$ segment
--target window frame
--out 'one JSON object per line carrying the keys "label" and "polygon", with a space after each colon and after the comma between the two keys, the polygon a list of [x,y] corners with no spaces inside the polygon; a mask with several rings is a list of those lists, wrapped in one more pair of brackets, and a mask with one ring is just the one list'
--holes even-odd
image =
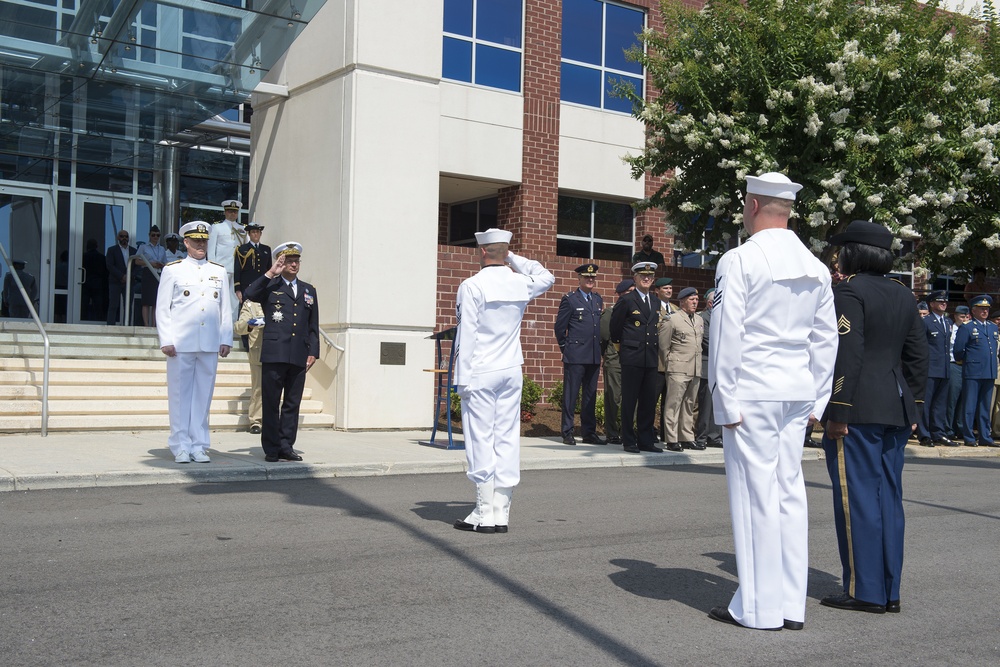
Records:
{"label": "window frame", "polygon": [[[442,17],[442,54],[444,50],[444,39],[449,38],[471,44],[471,81],[449,78],[444,75],[444,61],[442,56],[442,80],[462,85],[515,94],[522,95],[524,88],[525,49],[524,45],[526,36],[525,23],[526,0],[520,0],[521,11],[520,30],[520,47],[515,47],[477,38],[477,23],[479,3],[484,0],[472,0],[472,36],[445,31]],[[518,76],[518,85],[516,90],[497,87],[477,82],[477,49],[479,45],[500,50],[516,53],[519,59]]]}
{"label": "window frame", "polygon": [[[559,255],[558,250],[558,242],[562,240],[589,243],[589,255],[584,259],[594,259],[594,244],[621,246],[626,252],[623,256],[629,259],[634,252],[635,246],[636,213],[630,202],[612,199],[601,199],[590,196],[585,196],[568,193],[559,193],[557,200],[557,232],[556,237],[558,257],[573,257],[569,255]],[[598,203],[628,206],[631,210],[631,229],[629,235],[629,240],[624,241],[595,237],[595,217],[596,207]],[[558,214],[559,206],[558,200],[564,197],[586,201],[590,204],[589,226],[590,232],[589,238],[577,235],[559,233],[559,218]]]}
{"label": "window frame", "polygon": [[[484,231],[490,226],[483,226],[481,221],[482,217],[481,210],[482,202],[492,200],[496,201],[497,218],[499,215],[499,195],[495,194],[489,196],[470,199],[448,203],[447,229],[446,244],[450,246],[467,247],[475,247],[476,243],[475,232]],[[466,205],[472,203],[476,203],[476,228],[471,237],[455,240],[452,239],[453,224],[453,211],[454,207]],[[495,221],[492,225],[497,226]]]}

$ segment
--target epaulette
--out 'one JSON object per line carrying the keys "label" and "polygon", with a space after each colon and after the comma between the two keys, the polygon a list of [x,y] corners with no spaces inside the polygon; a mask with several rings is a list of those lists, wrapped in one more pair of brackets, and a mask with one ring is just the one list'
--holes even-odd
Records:
{"label": "epaulette", "polygon": [[848,282],[857,274],[851,274],[842,280],[841,282]]}
{"label": "epaulette", "polygon": [[890,278],[891,281],[896,282],[901,285],[910,289],[909,287],[908,287],[898,279],[896,278]]}
{"label": "epaulette", "polygon": [[208,263],[213,264],[220,267],[225,268],[222,264],[209,260]]}
{"label": "epaulette", "polygon": [[165,266],[171,266],[175,264],[177,264],[183,261],[183,259],[178,259],[176,260],[175,260],[166,264]]}

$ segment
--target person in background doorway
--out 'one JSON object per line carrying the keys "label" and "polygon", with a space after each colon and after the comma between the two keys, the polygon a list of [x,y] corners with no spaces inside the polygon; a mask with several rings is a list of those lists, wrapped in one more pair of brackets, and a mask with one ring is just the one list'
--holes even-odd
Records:
{"label": "person in background doorway", "polygon": [[159,244],[161,233],[158,226],[154,225],[150,228],[149,237],[149,242],[139,247],[136,254],[142,259],[136,262],[143,266],[141,273],[142,315],[144,325],[148,327],[155,326],[155,310],[159,280],[151,269],[162,270],[166,263],[167,259],[165,248]]}
{"label": "person in background doorway", "polygon": [[[129,258],[137,253],[137,249],[129,244],[130,234],[125,230],[120,230],[117,234],[117,243],[108,248],[105,254],[105,259],[108,276],[108,300],[107,325],[113,325],[117,322],[119,311],[124,312],[123,302],[126,292],[126,284]],[[133,276],[134,281],[138,276]]]}
{"label": "person in background doorway", "polygon": [[[17,318],[31,318],[30,310],[13,278],[12,273],[8,272],[4,277],[2,292],[2,298],[10,317]],[[12,259],[11,263],[26,292],[37,314],[39,307],[39,298],[37,282],[34,276],[26,270],[26,262],[19,259]]]}
{"label": "person in background doorway", "polygon": [[631,260],[632,264],[643,262],[655,264],[659,268],[665,267],[665,259],[662,253],[653,249],[653,237],[649,233],[643,236],[640,249],[633,256]]}

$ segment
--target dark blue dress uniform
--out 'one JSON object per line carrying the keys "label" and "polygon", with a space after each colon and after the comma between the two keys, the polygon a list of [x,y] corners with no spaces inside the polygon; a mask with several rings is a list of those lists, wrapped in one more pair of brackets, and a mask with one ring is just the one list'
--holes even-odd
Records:
{"label": "dark blue dress uniform", "polygon": [[[918,427],[918,433],[921,444],[928,446],[939,444],[950,444],[946,438],[948,427],[946,420],[949,388],[950,344],[953,322],[945,316],[940,317],[933,312],[922,319],[929,352],[928,375],[924,407]],[[946,292],[935,292],[929,298],[933,300],[947,300]]]}
{"label": "dark blue dress uniform", "polygon": [[261,361],[262,365],[262,424],[261,443],[268,461],[280,459],[301,460],[293,451],[298,425],[299,410],[307,370],[307,357],[319,357],[318,298],[314,286],[297,278],[295,293],[280,275],[270,279],[264,274],[245,289],[244,299],[260,303],[265,315],[265,323],[262,333]]}
{"label": "dark blue dress uniform", "polygon": [[[556,338],[561,351],[564,368],[564,386],[561,429],[564,442],[572,444],[576,400],[582,387],[583,393],[581,400],[581,423],[583,440],[595,444],[603,444],[596,434],[596,398],[601,359],[600,330],[600,318],[604,308],[601,296],[593,291],[588,294],[580,288],[564,295],[561,299],[554,327]],[[577,268],[576,272],[582,276],[596,276],[598,267],[591,263]]]}
{"label": "dark blue dress uniform", "polygon": [[913,424],[918,423],[927,377],[928,352],[926,332],[910,290],[899,282],[880,275],[855,274],[833,289],[840,336],[833,390],[824,419],[848,424],[847,436],[835,440],[824,436],[823,445],[833,490],[835,523],[843,571],[844,593],[858,600],[884,607],[889,601],[898,601],[903,557],[904,519],[901,482],[905,446]]}
{"label": "dark blue dress uniform", "polygon": [[[270,269],[273,263],[271,248],[264,244],[259,244],[255,247],[253,243],[248,242],[239,246],[235,251],[233,279],[235,292],[245,292],[248,286]],[[246,226],[247,230],[261,227],[252,224]]]}
{"label": "dark blue dress uniform", "polygon": [[[960,327],[956,335],[954,354],[956,361],[962,364],[963,374],[963,440],[967,446],[993,445],[990,417],[991,399],[998,368],[998,339],[1000,335],[997,326],[988,320],[979,320],[974,318]],[[973,299],[970,305],[974,307],[992,307],[992,299],[986,294]],[[978,444],[973,429],[979,430]]]}
{"label": "dark blue dress uniform", "polygon": [[622,408],[621,415],[623,448],[628,452],[645,451],[661,451],[655,444],[654,424],[660,377],[658,371],[658,330],[660,307],[660,300],[650,292],[647,305],[641,292],[637,289],[620,298],[612,310],[610,329],[612,343],[620,345],[619,350],[622,384]]}

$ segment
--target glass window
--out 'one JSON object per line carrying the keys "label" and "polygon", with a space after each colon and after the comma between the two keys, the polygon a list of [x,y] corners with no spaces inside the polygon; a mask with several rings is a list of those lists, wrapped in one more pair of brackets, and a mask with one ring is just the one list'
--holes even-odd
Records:
{"label": "glass window", "polygon": [[629,101],[612,95],[614,84],[619,81],[630,83],[638,96],[644,96],[644,82],[641,64],[628,60],[625,52],[640,44],[637,35],[643,31],[646,15],[640,10],[599,0],[564,0],[562,18],[562,55],[561,100],[630,114],[633,108]]}
{"label": "glass window", "polygon": [[449,211],[449,222],[448,243],[454,245],[475,245],[475,233],[497,226],[497,217],[498,197],[491,197],[484,199],[452,205]]}
{"label": "glass window", "polygon": [[561,256],[588,258],[628,262],[633,254],[634,223],[634,213],[630,204],[592,200],[578,197],[560,196],[558,200],[557,243],[557,254]]}
{"label": "glass window", "polygon": [[444,6],[444,31],[442,57],[442,77],[447,79],[516,92],[521,91],[522,36],[523,0],[446,0]]}

